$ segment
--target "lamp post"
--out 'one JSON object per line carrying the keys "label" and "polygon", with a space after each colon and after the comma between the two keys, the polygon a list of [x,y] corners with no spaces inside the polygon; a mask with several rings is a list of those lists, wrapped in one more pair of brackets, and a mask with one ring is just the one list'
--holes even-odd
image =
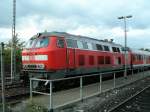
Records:
{"label": "lamp post", "polygon": [[16,58],[15,60],[16,56],[15,51],[16,53],[15,49],[16,51],[15,45],[14,38],[15,40],[16,32],[16,0],[13,0],[13,18],[12,31],[12,41],[11,45],[12,43],[11,48],[11,83],[12,81],[13,80],[16,73]]}
{"label": "lamp post", "polygon": [[125,41],[124,45],[125,49],[124,53],[125,61],[125,67],[124,65],[125,69],[124,67],[125,72],[124,73],[124,77],[127,78],[127,32],[126,19],[131,18],[132,18],[132,15],[127,15],[129,16],[122,16],[117,18],[119,19],[123,19],[124,23],[124,33]]}
{"label": "lamp post", "polygon": [[1,55],[0,53],[1,57],[1,90],[2,104],[2,110],[3,108],[2,112],[6,112],[6,108],[5,103],[6,105],[5,96],[5,75],[4,70],[5,72],[4,67],[4,44],[2,41],[1,46]]}

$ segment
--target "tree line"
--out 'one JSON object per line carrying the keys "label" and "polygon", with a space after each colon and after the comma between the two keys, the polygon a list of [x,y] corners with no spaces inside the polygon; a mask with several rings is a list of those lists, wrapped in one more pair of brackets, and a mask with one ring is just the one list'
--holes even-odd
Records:
{"label": "tree line", "polygon": [[[25,45],[25,41],[21,41],[18,37],[18,35],[16,35],[13,40],[13,44],[15,55],[16,67],[16,71],[19,72],[21,71],[22,63],[22,58],[21,54],[22,50],[23,49]],[[6,72],[10,73],[11,69],[11,51],[12,43],[12,39],[9,40],[9,41],[5,43],[4,50],[4,63],[5,67],[4,65],[5,68],[4,68]]]}

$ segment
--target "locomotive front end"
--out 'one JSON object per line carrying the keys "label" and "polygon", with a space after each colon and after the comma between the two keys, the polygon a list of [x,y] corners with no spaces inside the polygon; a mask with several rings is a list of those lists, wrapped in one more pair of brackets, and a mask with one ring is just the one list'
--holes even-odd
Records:
{"label": "locomotive front end", "polygon": [[37,36],[32,37],[28,42],[25,49],[22,52],[22,61],[23,67],[22,65],[23,71],[30,72],[39,72],[39,71],[43,72],[47,70],[48,66],[48,61],[49,49],[50,51],[49,46],[50,38],[46,36],[39,35],[35,35]]}

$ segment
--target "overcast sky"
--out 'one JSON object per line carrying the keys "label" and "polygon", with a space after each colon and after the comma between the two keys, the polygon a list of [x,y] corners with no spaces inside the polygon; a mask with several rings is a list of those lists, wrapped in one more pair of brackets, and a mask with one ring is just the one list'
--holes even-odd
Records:
{"label": "overcast sky", "polygon": [[[128,34],[128,45],[135,48],[139,48],[143,47],[146,48],[150,48],[150,1],[148,0],[16,0],[17,2],[16,28],[16,31],[21,39],[27,41],[30,37],[39,32],[48,31],[57,31],[66,32],[79,35],[89,36],[93,38],[104,39],[109,39],[113,38],[116,43],[124,44],[123,21],[116,18],[120,16],[132,15],[133,17],[127,20]],[[12,14],[12,0],[0,0],[0,41],[7,41],[11,38]]]}

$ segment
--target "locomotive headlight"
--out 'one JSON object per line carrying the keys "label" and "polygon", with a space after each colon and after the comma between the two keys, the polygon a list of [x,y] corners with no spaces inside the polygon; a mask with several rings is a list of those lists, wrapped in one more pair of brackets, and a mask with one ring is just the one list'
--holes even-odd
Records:
{"label": "locomotive headlight", "polygon": [[47,61],[48,59],[48,55],[35,55],[35,60],[38,61]]}

